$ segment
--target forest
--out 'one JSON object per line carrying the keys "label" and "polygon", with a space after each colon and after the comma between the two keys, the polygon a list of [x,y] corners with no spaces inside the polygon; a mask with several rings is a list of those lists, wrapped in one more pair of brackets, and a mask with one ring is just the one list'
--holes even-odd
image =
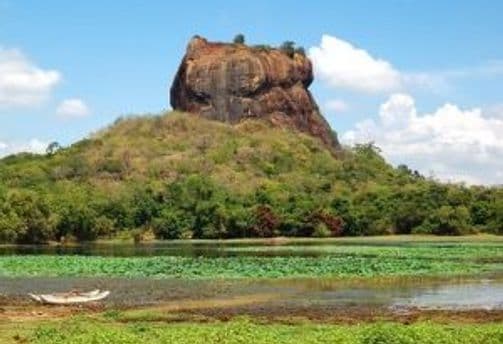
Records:
{"label": "forest", "polygon": [[274,128],[260,121],[246,121],[236,126],[210,121],[185,113],[166,113],[157,115],[133,116],[118,119],[114,124],[68,147],[52,143],[44,155],[23,153],[0,159],[0,243],[35,243],[79,241],[90,241],[98,239],[133,238],[138,241],[153,237],[162,239],[273,237],[278,236],[314,237],[410,234],[462,235],[483,232],[503,234],[503,190],[499,187],[471,186],[438,182],[434,177],[426,177],[404,165],[393,167],[383,158],[378,147],[371,143],[348,147],[335,153],[327,149],[315,138],[290,130]]}

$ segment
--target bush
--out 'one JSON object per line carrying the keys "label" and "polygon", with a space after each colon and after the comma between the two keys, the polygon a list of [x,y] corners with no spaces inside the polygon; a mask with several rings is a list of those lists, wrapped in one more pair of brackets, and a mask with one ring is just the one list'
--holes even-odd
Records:
{"label": "bush", "polygon": [[245,44],[245,37],[242,33],[238,34],[234,37],[233,42],[233,43],[238,44]]}
{"label": "bush", "polygon": [[330,237],[332,234],[326,224],[322,223],[318,223],[316,226],[312,235],[314,237],[321,238]]}
{"label": "bush", "polygon": [[490,219],[488,222],[487,230],[493,233],[498,234],[503,234],[503,200],[496,200],[490,209]]}
{"label": "bush", "polygon": [[103,237],[107,236],[110,237],[115,231],[115,221],[106,217],[102,215],[97,217],[94,223],[94,231],[96,232],[96,236],[99,237]]}
{"label": "bush", "polygon": [[463,206],[454,207],[450,206],[442,206],[430,215],[423,225],[419,226],[414,232],[417,233],[443,235],[460,235],[467,234],[471,232],[470,214],[467,208]]}
{"label": "bush", "polygon": [[14,191],[7,195],[6,200],[10,207],[9,216],[5,217],[6,224],[3,231],[5,236],[9,236],[12,240],[14,237],[10,231],[17,231],[16,240],[21,243],[44,243],[54,238],[54,225],[51,216],[51,212],[45,200],[34,192],[28,191]]}
{"label": "bush", "polygon": [[296,47],[295,49],[295,53],[301,55],[305,56],[306,54],[305,49],[302,47]]}
{"label": "bush", "polygon": [[163,209],[157,218],[154,219],[152,226],[156,238],[163,239],[180,239],[186,237],[191,237],[192,231],[193,221],[189,214],[179,210]]}
{"label": "bush", "polygon": [[269,206],[265,205],[260,205],[255,209],[254,220],[253,235],[259,237],[271,237],[276,235],[280,222],[279,218],[277,216]]}
{"label": "bush", "polygon": [[280,50],[287,55],[292,58],[294,58],[293,57],[295,53],[295,42],[291,41],[284,41],[280,47]]}
{"label": "bush", "polygon": [[78,240],[83,241],[90,241],[96,239],[99,234],[98,229],[96,226],[96,212],[88,206],[84,204],[70,204],[62,211],[60,220],[57,229],[57,234],[59,241],[68,235],[73,236]]}

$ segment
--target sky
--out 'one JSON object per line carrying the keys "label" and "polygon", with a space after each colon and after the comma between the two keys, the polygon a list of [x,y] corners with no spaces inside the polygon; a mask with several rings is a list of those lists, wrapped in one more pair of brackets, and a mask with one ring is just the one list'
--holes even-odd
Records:
{"label": "sky", "polygon": [[281,1],[259,0],[242,2],[234,1],[87,1],[75,2],[48,0],[42,1],[0,0],[0,157],[20,151],[43,152],[49,142],[56,141],[68,145],[108,125],[122,115],[158,113],[169,108],[168,90],[189,40],[195,33],[216,41],[230,41],[238,32],[245,35],[247,43],[277,45],[286,40],[291,40],[304,47],[314,66],[315,80],[311,89],[324,115],[345,145],[374,142],[393,165],[403,164],[439,180],[472,184],[503,184],[503,2],[499,1],[421,1],[405,0],[371,1]]}

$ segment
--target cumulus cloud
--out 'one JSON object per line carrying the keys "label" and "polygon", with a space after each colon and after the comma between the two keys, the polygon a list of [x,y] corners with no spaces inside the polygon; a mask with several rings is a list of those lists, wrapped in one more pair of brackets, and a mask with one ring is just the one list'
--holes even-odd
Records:
{"label": "cumulus cloud", "polygon": [[[318,78],[335,88],[367,93],[386,93],[401,91],[410,87],[424,89],[435,92],[448,90],[448,78],[461,73],[468,73],[468,69],[446,72],[406,72],[397,70],[389,61],[373,56],[367,51],[335,36],[323,35],[319,46],[311,47],[309,51],[309,56],[313,63],[314,72]],[[492,72],[496,67],[501,68],[496,62],[491,65]]]}
{"label": "cumulus cloud", "polygon": [[13,49],[2,49],[0,46],[0,107],[7,107],[30,106],[36,105],[46,99],[54,87],[61,79],[60,72],[53,70],[44,70],[37,66],[23,55],[20,51]]}
{"label": "cumulus cloud", "polygon": [[89,115],[90,111],[86,103],[80,99],[76,98],[68,99],[61,102],[57,107],[56,112],[59,116],[67,118],[72,118],[85,117]]}
{"label": "cumulus cloud", "polygon": [[365,50],[355,47],[351,43],[330,35],[323,35],[320,46],[316,46],[309,49],[309,56],[313,62],[315,72],[319,78],[325,81],[334,87],[343,88],[371,93],[396,90],[400,88],[402,82],[400,73],[387,61],[372,56]]}
{"label": "cumulus cloud", "polygon": [[332,99],[334,100],[330,100],[325,103],[325,108],[330,111],[337,112],[344,112],[348,110],[349,109],[349,105],[344,101],[340,99]]}
{"label": "cumulus cloud", "polygon": [[380,106],[379,115],[376,121],[370,119],[357,123],[354,129],[342,134],[342,141],[349,144],[373,141],[383,150],[383,154],[394,164],[404,163],[426,175],[432,173],[437,178],[448,181],[462,181],[472,184],[503,184],[503,176],[500,171],[503,171],[503,114],[488,113],[479,108],[467,109],[462,109],[456,105],[447,103],[431,113],[422,114],[418,113],[414,99],[408,94],[393,94],[387,101]]}
{"label": "cumulus cloud", "polygon": [[45,153],[48,143],[38,139],[33,139],[23,142],[0,142],[0,157],[4,157],[9,155],[23,152],[27,152],[39,154]]}

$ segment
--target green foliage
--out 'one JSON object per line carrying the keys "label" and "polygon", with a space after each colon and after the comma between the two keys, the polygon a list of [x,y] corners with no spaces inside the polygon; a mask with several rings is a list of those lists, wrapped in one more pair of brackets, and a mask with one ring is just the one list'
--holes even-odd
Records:
{"label": "green foliage", "polygon": [[0,200],[0,242],[7,242],[32,243],[41,243],[53,237],[54,227],[51,217],[51,213],[46,201],[35,193],[30,191],[19,191],[15,190],[8,193]]}
{"label": "green foliage", "polygon": [[167,326],[163,324],[147,323],[132,323],[122,324],[114,319],[114,313],[104,321],[88,318],[78,318],[41,325],[34,330],[25,329],[32,332],[30,343],[39,344],[60,344],[117,343],[131,344],[142,343],[177,343],[181,344],[198,343],[210,344],[214,343],[233,344],[241,343],[274,344],[306,343],[319,344],[327,343],[352,344],[498,344],[503,341],[503,326],[499,324],[439,324],[428,322],[419,322],[405,326],[400,323],[384,322],[369,324],[347,325],[316,324],[308,323],[293,325],[256,323],[247,319],[234,320],[227,322],[199,323],[184,323]]}
{"label": "green foliage", "polygon": [[300,47],[296,47],[295,50],[295,54],[297,54],[305,56],[306,54],[305,49],[303,47],[299,46]]}
{"label": "green foliage", "polygon": [[293,57],[295,53],[295,42],[291,41],[286,41],[282,43],[280,47],[280,50],[290,57],[294,58]]}
{"label": "green foliage", "polygon": [[56,153],[57,151],[61,149],[61,147],[59,143],[55,141],[49,144],[46,149],[46,153],[49,155],[52,155]]}
{"label": "green foliage", "polygon": [[[389,242],[387,246],[366,244],[358,245],[327,245],[323,242],[320,244],[273,246],[242,245],[223,247],[222,257],[161,256],[153,257],[128,257],[70,256],[0,256],[0,271],[3,276],[110,276],[172,278],[196,279],[205,278],[278,278],[309,277],[365,277],[459,275],[471,273],[500,271],[503,258],[502,243],[460,243],[453,245],[438,243],[423,243],[393,246]],[[174,231],[178,231],[182,226],[169,227]],[[322,227],[322,232],[327,235],[326,228]],[[269,257],[274,252],[276,256]]]}
{"label": "green foliage", "polygon": [[315,228],[312,236],[320,238],[329,237],[331,236],[331,231],[330,231],[325,223],[318,223]]}
{"label": "green foliage", "polygon": [[417,230],[418,233],[428,234],[427,233],[433,234],[456,235],[468,234],[470,231],[470,215],[468,209],[463,206],[442,206],[438,209],[434,210],[432,214],[428,218]]}
{"label": "green foliage", "polygon": [[180,210],[175,210],[168,208],[161,210],[159,217],[155,218],[153,222],[153,227],[154,233],[157,238],[164,239],[173,239],[192,238],[192,231],[193,221],[190,216],[186,216],[186,213]]}
{"label": "green foliage", "polygon": [[242,33],[238,34],[234,37],[233,42],[233,43],[238,44],[245,44],[245,37]]}
{"label": "green foliage", "polygon": [[[39,242],[69,238],[84,240],[121,235],[125,232],[153,230],[158,238],[230,238],[254,236],[308,236],[326,234],[323,225],[334,235],[354,235],[428,233],[452,235],[476,231],[503,233],[503,194],[500,188],[469,187],[452,184],[442,184],[426,178],[404,165],[394,168],[387,163],[373,142],[345,149],[336,158],[316,139],[300,133],[271,127],[260,121],[249,121],[233,126],[179,113],[170,113],[159,116],[121,118],[108,128],[86,139],[47,155],[21,154],[0,159],[0,242]],[[284,46],[294,47],[292,42]]]}
{"label": "green foliage", "polygon": [[272,46],[264,44],[257,44],[259,45],[254,45],[253,48],[258,50],[269,51],[272,49],[273,49]]}
{"label": "green foliage", "polygon": [[503,200],[499,199],[493,203],[490,208],[489,213],[492,214],[486,218],[490,218],[490,221],[488,225],[489,230],[495,233],[496,234],[503,234]]}
{"label": "green foliage", "polygon": [[296,326],[277,324],[256,324],[248,320],[240,320],[222,323],[198,324],[185,323],[175,326],[162,326],[151,324],[144,326],[137,324],[122,325],[110,323],[104,324],[88,319],[72,320],[66,324],[50,324],[39,327],[35,332],[33,343],[52,343],[56,344],[71,343],[75,344],[84,343],[169,343],[176,342],[181,344],[188,343],[255,343],[259,344],[278,343],[312,343],[371,344],[383,343],[390,344],[398,343],[431,344],[436,343],[455,344],[492,344],[499,343],[503,333],[502,326],[498,324],[476,325],[445,325],[430,323],[419,323],[407,326],[396,323],[380,323],[364,325],[335,325],[301,324]]}

